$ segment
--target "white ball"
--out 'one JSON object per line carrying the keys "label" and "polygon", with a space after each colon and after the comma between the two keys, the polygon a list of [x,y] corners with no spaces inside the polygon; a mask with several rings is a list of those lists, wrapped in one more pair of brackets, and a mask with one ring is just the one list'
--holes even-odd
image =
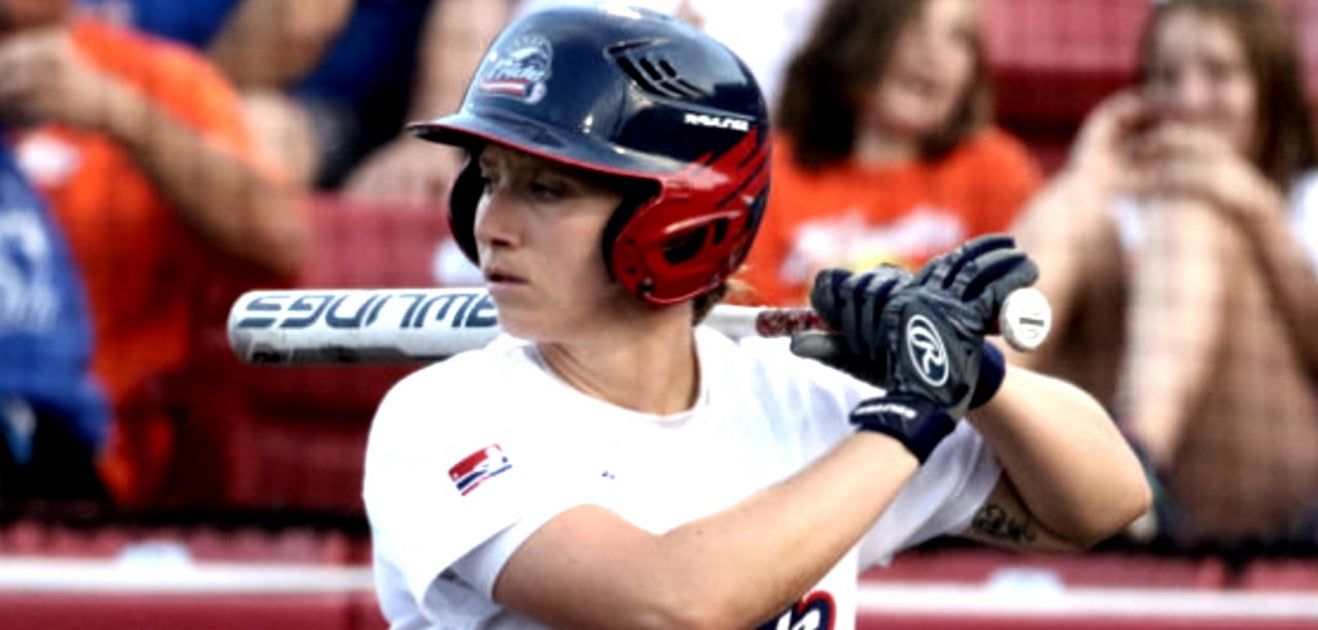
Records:
{"label": "white ball", "polygon": [[1037,349],[1045,340],[1051,328],[1052,318],[1051,308],[1045,296],[1039,291],[1031,287],[1026,287],[1012,292],[1004,302],[999,315],[999,325],[1002,336],[1017,351],[1028,352]]}

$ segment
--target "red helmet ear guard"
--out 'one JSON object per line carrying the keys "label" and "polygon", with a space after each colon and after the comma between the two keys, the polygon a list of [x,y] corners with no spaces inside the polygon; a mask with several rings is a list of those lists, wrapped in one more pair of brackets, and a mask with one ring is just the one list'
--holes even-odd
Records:
{"label": "red helmet ear guard", "polygon": [[718,286],[737,270],[753,242],[768,195],[770,146],[766,109],[759,88],[744,64],[730,50],[684,22],[650,11],[606,5],[568,5],[528,14],[510,24],[491,47],[475,76],[459,113],[409,125],[409,131],[424,139],[466,147],[474,157],[455,180],[450,192],[449,217],[452,233],[465,254],[476,263],[478,256],[473,228],[482,186],[474,158],[491,142],[588,171],[646,182],[652,196],[626,200],[605,231],[603,247],[608,270],[628,291],[653,304],[671,304],[693,298]]}
{"label": "red helmet ear guard", "polygon": [[628,290],[652,303],[669,304],[692,298],[718,286],[740,266],[748,253],[764,210],[769,179],[768,142],[765,133],[757,130],[728,152],[700,165],[694,165],[662,186],[658,195],[634,213],[612,241],[609,263],[612,274]]}

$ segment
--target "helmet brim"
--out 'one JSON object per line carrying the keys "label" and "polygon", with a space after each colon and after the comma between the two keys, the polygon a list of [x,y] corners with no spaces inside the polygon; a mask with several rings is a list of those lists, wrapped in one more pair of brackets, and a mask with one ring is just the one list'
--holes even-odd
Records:
{"label": "helmet brim", "polygon": [[661,178],[678,172],[686,165],[680,161],[628,149],[581,132],[568,133],[532,120],[490,110],[477,115],[464,109],[454,114],[430,120],[411,123],[406,126],[406,132],[424,140],[457,146],[472,150],[491,142],[522,151],[545,159],[596,172],[635,178]]}

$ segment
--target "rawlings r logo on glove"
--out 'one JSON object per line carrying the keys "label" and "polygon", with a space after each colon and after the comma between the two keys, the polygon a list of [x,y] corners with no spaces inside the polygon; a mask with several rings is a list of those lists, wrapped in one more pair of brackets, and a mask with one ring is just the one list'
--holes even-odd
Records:
{"label": "rawlings r logo on glove", "polygon": [[[816,359],[888,390],[886,396],[861,403],[850,417],[861,429],[882,431],[902,441],[922,462],[973,403],[982,404],[994,393],[1002,378],[1001,356],[983,341],[994,329],[1002,303],[1013,290],[1031,285],[1037,278],[1037,267],[1007,236],[994,235],[975,238],[959,248],[929,262],[914,278],[897,267],[886,266],[858,274],[828,269],[818,274],[811,298],[813,308],[836,333],[809,333],[793,338],[792,351],[798,355]],[[991,368],[992,378],[981,380],[981,363]]]}

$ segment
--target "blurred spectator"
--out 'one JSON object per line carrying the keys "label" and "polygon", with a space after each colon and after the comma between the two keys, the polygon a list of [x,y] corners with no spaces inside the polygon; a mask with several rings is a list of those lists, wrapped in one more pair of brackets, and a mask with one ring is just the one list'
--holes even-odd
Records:
{"label": "blurred spectator", "polygon": [[[783,71],[789,58],[801,44],[824,0],[757,0],[753,3],[719,0],[624,0],[625,4],[642,7],[673,15],[697,26],[734,51],[747,65],[758,82],[767,102],[774,102],[781,87]],[[516,14],[520,14],[548,6],[586,0],[517,0]]]}
{"label": "blurred spectator", "polygon": [[198,326],[218,327],[233,292],[252,283],[271,283],[296,274],[309,248],[309,228],[292,188],[275,168],[261,160],[244,123],[239,99],[221,75],[191,51],[76,15],[73,0],[0,0],[0,121],[24,129],[13,137],[20,166],[44,195],[65,234],[86,285],[94,332],[93,370],[112,405],[114,421],[101,472],[115,498],[126,505],[152,501],[166,474],[172,437],[168,377],[187,366]]}
{"label": "blurred spectator", "polygon": [[90,374],[91,332],[81,280],[69,254],[67,244],[40,197],[23,178],[5,144],[0,141],[0,512],[18,509],[33,500],[104,500],[108,498],[95,467],[95,456],[105,439],[109,411]]}
{"label": "blurred spectator", "polygon": [[414,142],[400,133],[404,122],[456,108],[470,74],[485,48],[506,19],[507,0],[209,0],[183,3],[172,0],[81,0],[97,11],[202,50],[241,89],[248,121],[267,150],[280,159],[297,178],[324,190],[340,190],[355,200],[431,204],[442,198],[458,159],[455,152],[438,161],[431,152],[419,159]]}
{"label": "blurred spectator", "polygon": [[[464,97],[467,84],[486,50],[508,20],[511,0],[436,0],[429,12],[421,39],[407,120],[422,120],[432,118],[438,113],[456,111]],[[447,204],[446,194],[462,158],[459,152],[446,146],[436,153],[434,144],[423,142],[408,134],[402,134],[400,125],[394,128],[395,137],[370,154],[349,174],[341,190],[351,200],[443,206]]]}
{"label": "blurred spectator", "polygon": [[803,303],[816,270],[825,267],[867,268],[885,262],[913,267],[973,236],[1007,229],[1026,200],[1035,192],[1042,176],[1023,144],[991,125],[989,81],[980,39],[980,2],[976,0],[831,0],[824,6],[813,31],[788,68],[782,97],[777,105],[773,184],[767,214],[742,276],[757,292],[759,301],[782,304]]}
{"label": "blurred spectator", "polygon": [[1304,512],[1318,504],[1318,318],[1318,190],[1318,155],[1296,42],[1284,15],[1261,0],[1170,0],[1155,6],[1140,45],[1138,87],[1110,98],[1088,117],[1067,166],[1029,208],[1020,225],[1021,240],[1042,266],[1039,287],[1050,297],[1057,316],[1052,338],[1042,352],[1013,359],[1070,378],[1106,400],[1165,487],[1156,516],[1163,533],[1182,544],[1231,544],[1302,537],[1313,542],[1316,531]]}

